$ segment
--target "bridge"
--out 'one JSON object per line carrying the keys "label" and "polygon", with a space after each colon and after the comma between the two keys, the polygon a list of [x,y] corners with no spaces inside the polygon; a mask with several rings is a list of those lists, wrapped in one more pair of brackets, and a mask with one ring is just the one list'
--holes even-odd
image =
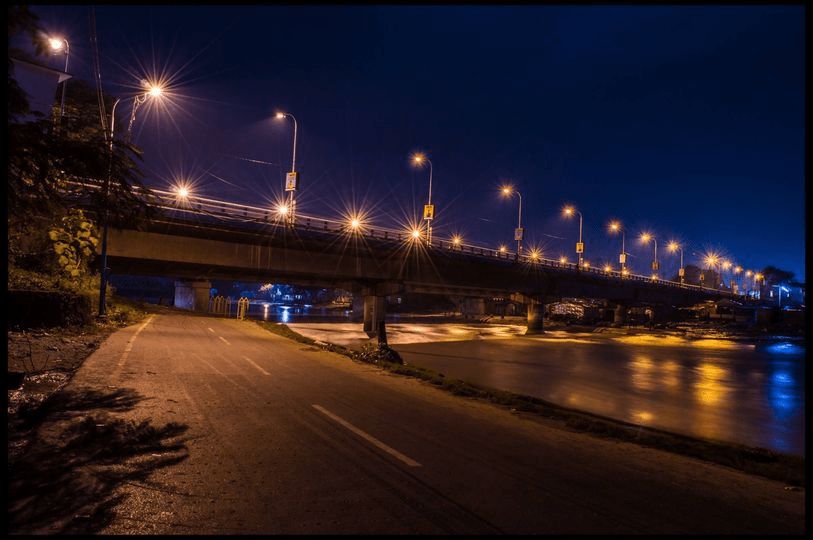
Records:
{"label": "bridge", "polygon": [[139,230],[128,229],[108,231],[107,265],[112,273],[169,277],[176,280],[176,305],[204,311],[208,309],[211,280],[240,280],[260,282],[277,282],[348,290],[363,301],[363,326],[369,337],[384,337],[385,297],[409,292],[448,295],[471,299],[508,298],[527,307],[528,334],[543,331],[543,305],[566,298],[603,299],[613,306],[616,320],[620,322],[628,306],[648,306],[657,319],[664,320],[674,308],[727,297],[740,297],[730,292],[615,271],[584,267],[543,258],[535,253],[517,253],[443,239],[424,240],[419,231],[397,230],[351,221],[300,215],[294,221],[271,210],[198,197],[181,200],[172,192],[152,190],[160,214]]}

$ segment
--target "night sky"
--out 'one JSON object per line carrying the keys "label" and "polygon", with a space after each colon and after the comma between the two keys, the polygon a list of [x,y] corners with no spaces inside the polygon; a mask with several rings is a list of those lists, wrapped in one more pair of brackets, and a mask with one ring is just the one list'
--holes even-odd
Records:
{"label": "night sky", "polygon": [[[94,6],[34,6],[44,30],[64,34],[70,44],[69,73],[92,82],[94,59],[88,14],[94,11],[102,82],[109,94],[124,98],[135,96],[140,79],[161,80],[168,87],[160,105],[138,109],[133,141],[145,149],[145,184],[163,189],[181,181],[192,182],[198,195],[269,208],[281,197],[292,159],[293,121],[273,117],[281,109],[297,119],[296,169],[301,175],[297,213],[336,217],[350,210],[365,210],[374,224],[394,228],[420,219],[428,196],[429,169],[411,166],[410,154],[422,150],[432,162],[432,201],[436,206],[434,238],[461,234],[466,243],[513,248],[519,198],[501,198],[499,185],[510,182],[521,194],[525,246],[541,248],[546,259],[566,256],[574,263],[579,219],[563,217],[562,208],[569,203],[582,213],[585,256],[593,265],[617,264],[622,238],[607,231],[611,218],[623,222],[631,271],[648,275],[655,245],[637,240],[643,230],[655,235],[663,278],[676,274],[680,256],[665,249],[669,239],[684,243],[685,264],[701,265],[711,251],[749,270],[774,265],[805,281],[804,83],[805,10],[803,6],[446,6]],[[51,67],[64,67],[64,56],[50,58]],[[116,117],[130,114],[123,100]]]}

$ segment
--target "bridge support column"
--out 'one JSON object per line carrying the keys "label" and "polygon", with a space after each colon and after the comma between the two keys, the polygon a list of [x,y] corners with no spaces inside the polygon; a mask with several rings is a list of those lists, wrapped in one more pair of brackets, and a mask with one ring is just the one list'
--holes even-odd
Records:
{"label": "bridge support column", "polygon": [[186,281],[175,281],[175,307],[200,312],[208,312],[211,287],[211,281],[196,281],[192,282]]}
{"label": "bridge support column", "polygon": [[369,338],[378,337],[380,343],[383,341],[386,345],[386,334],[384,326],[385,312],[385,297],[381,296],[365,295],[363,299],[364,306],[363,329]]}
{"label": "bridge support column", "polygon": [[353,291],[352,295],[351,312],[351,321],[355,323],[361,323],[364,319],[365,307],[364,295],[359,291]]}
{"label": "bridge support column", "polygon": [[466,320],[471,316],[478,318],[485,315],[485,300],[481,298],[463,298],[459,303],[461,313]]}
{"label": "bridge support column", "polygon": [[613,315],[613,324],[617,326],[623,326],[626,320],[626,305],[622,304],[616,304],[614,308]]}
{"label": "bridge support column", "polygon": [[527,326],[525,335],[538,334],[544,333],[543,319],[544,311],[544,304],[540,301],[531,299],[527,304]]}

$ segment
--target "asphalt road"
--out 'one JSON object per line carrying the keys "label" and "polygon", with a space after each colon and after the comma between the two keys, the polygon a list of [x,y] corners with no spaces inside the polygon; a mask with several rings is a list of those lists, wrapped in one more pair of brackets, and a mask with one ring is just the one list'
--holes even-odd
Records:
{"label": "asphalt road", "polygon": [[72,482],[57,495],[67,509],[22,533],[86,532],[102,534],[802,534],[805,529],[804,494],[776,482],[685,457],[563,430],[541,420],[448,394],[429,385],[268,333],[252,322],[172,313],[151,316],[146,322],[115,332],[85,363],[64,390],[76,399],[74,409],[55,416],[41,429],[41,445],[61,445]]}

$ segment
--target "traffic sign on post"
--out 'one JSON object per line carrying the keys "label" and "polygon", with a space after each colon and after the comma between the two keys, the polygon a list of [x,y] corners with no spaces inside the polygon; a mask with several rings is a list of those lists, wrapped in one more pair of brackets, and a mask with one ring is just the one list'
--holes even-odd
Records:
{"label": "traffic sign on post", "polygon": [[296,191],[298,187],[299,172],[290,172],[286,174],[286,180],[285,191]]}

